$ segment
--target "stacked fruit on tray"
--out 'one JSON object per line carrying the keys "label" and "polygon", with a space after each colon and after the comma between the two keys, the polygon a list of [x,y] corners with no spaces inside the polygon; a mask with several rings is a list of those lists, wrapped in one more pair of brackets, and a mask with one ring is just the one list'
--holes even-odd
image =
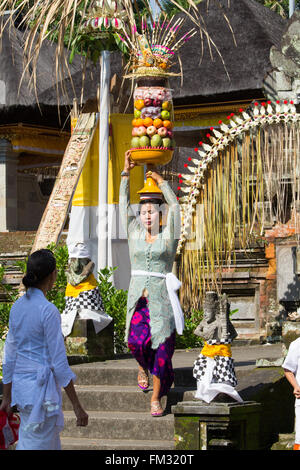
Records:
{"label": "stacked fruit on tray", "polygon": [[132,149],[139,148],[149,148],[174,149],[175,143],[173,138],[172,123],[172,96],[169,89],[162,87],[137,87],[134,93],[134,118],[132,122],[133,127],[131,145]]}

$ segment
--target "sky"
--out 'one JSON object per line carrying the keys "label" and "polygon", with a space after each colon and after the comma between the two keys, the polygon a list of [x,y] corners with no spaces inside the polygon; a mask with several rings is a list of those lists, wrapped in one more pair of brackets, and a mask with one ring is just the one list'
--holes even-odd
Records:
{"label": "sky", "polygon": [[158,11],[159,10],[157,5],[155,1],[156,0],[150,0],[150,4],[154,15],[155,16]]}

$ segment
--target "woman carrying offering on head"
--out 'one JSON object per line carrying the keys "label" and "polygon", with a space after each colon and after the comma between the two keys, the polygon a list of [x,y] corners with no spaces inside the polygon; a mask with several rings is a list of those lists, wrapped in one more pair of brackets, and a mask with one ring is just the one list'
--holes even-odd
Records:
{"label": "woman carrying offering on head", "polygon": [[78,426],[86,426],[88,422],[88,416],[83,409],[78,399],[73,383],[75,376],[68,364],[61,327],[61,317],[57,308],[46,299],[46,294],[53,286],[56,280],[56,261],[51,251],[43,249],[31,254],[28,259],[26,276],[22,279],[27,292],[15,302],[11,309],[9,321],[9,329],[5,344],[3,366],[3,399],[0,408],[10,415],[12,406],[17,406],[21,420],[17,450],[61,450],[59,434],[63,427],[62,399],[61,386],[65,389],[66,393],[72,404]]}
{"label": "woman carrying offering on head", "polygon": [[[161,397],[167,394],[174,380],[172,361],[175,345],[175,328],[180,335],[184,326],[183,317],[176,291],[180,286],[180,282],[172,273],[180,231],[180,212],[177,198],[168,184],[156,171],[148,172],[146,176],[150,175],[159,188],[157,192],[152,193],[140,191],[140,215],[138,219],[130,206],[129,185],[130,170],[136,165],[130,159],[130,151],[126,151],[125,156],[125,161],[120,188],[120,209],[123,225],[127,232],[131,265],[131,279],[128,294],[126,328],[126,338],[128,346],[139,365],[138,378],[138,386],[143,390],[147,390],[149,386],[149,371],[153,376],[153,392],[151,400],[151,416],[162,416],[163,410],[160,401]],[[166,219],[166,224],[162,225],[162,218]]]}

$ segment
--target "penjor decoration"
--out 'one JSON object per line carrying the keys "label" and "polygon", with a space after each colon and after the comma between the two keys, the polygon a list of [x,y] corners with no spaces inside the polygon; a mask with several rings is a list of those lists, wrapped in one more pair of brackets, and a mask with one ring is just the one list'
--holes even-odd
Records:
{"label": "penjor decoration", "polygon": [[[297,172],[291,170],[298,167],[300,142],[299,135],[300,116],[293,101],[278,101],[256,102],[246,110],[240,109],[238,114],[232,113],[227,116],[227,121],[220,121],[217,128],[211,127],[206,139],[200,142],[194,150],[194,156],[189,156],[184,164],[185,173],[179,174],[179,199],[182,217],[181,232],[177,253],[181,259],[179,271],[180,279],[185,280],[181,291],[181,300],[185,309],[200,308],[204,293],[208,290],[222,291],[222,270],[234,267],[237,247],[241,250],[248,250],[264,236],[272,217],[272,223],[284,223],[285,217],[290,218],[297,234],[299,230],[299,217],[297,216],[299,204],[299,180]],[[283,175],[289,175],[290,184],[282,184]]]}
{"label": "penjor decoration", "polygon": [[123,42],[120,38],[120,33],[123,34],[128,30],[128,15],[123,3],[119,0],[94,0],[91,3],[88,13],[83,16],[83,21],[80,27],[78,36],[75,37],[73,45],[77,48],[81,47],[86,51],[93,62],[96,63],[99,57],[103,51],[121,50],[124,55],[128,56],[128,50]]}
{"label": "penjor decoration", "polygon": [[104,38],[108,38],[110,33],[114,33],[120,29],[124,29],[125,25],[124,21],[127,15],[127,14],[121,3],[115,0],[97,0],[92,3],[90,13],[87,18],[83,24],[82,28],[88,32],[94,33],[98,32],[99,36]]}

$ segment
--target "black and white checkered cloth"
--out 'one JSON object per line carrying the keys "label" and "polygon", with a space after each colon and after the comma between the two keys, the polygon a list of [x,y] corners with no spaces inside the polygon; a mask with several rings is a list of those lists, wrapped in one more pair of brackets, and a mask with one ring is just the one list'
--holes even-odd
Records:
{"label": "black and white checkered cloth", "polygon": [[65,297],[66,303],[64,314],[74,310],[88,309],[88,310],[105,312],[103,303],[98,287],[94,289],[88,290],[80,293],[77,297],[73,297],[67,296]]}
{"label": "black and white checkered cloth", "polygon": [[212,340],[208,340],[205,342],[209,345],[224,344],[231,344],[232,340],[230,339],[220,339],[222,340],[216,339],[210,339]]}
{"label": "black and white checkered cloth", "polygon": [[[237,384],[237,380],[236,378],[233,359],[230,357],[214,356],[215,365],[212,378],[212,383],[225,383],[233,386],[234,388]],[[200,354],[194,364],[193,375],[196,380],[201,380],[205,373],[207,365],[207,357],[201,354]]]}

